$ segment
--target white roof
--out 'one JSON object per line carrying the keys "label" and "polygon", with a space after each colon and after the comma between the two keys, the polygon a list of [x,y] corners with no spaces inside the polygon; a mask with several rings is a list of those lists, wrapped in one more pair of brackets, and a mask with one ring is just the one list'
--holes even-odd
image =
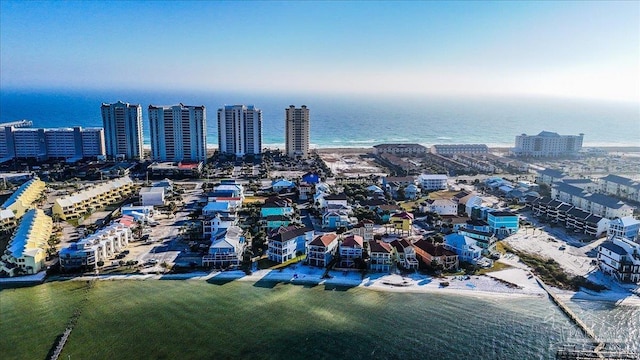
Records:
{"label": "white roof", "polygon": [[448,178],[446,174],[423,174],[419,176],[420,181],[421,180],[447,180]]}
{"label": "white roof", "polygon": [[0,220],[10,219],[11,218],[15,218],[13,211],[9,210],[0,210]]}
{"label": "white roof", "polygon": [[147,193],[163,193],[165,192],[165,188],[163,187],[144,187],[140,189],[140,194]]}

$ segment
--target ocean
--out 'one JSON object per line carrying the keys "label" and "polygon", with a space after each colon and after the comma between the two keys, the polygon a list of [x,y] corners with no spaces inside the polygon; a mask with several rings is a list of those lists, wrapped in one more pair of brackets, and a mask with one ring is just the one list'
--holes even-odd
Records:
{"label": "ocean", "polygon": [[[486,297],[384,292],[359,288],[294,285],[260,281],[256,283],[238,281],[214,283],[202,281],[167,280],[98,281],[91,287],[80,281],[49,282],[35,287],[0,290],[1,305],[0,342],[4,359],[44,358],[48,350],[74,314],[78,315],[77,322],[60,358],[83,359],[171,359],[175,358],[190,359],[372,359],[553,359],[558,346],[568,343],[585,343],[586,337],[545,297]],[[605,340],[617,342],[626,350],[640,351],[640,307],[616,307],[610,303],[570,301],[569,305]]]}
{"label": "ocean", "polygon": [[119,100],[143,105],[144,144],[149,144],[147,105],[170,105],[180,103],[188,105],[205,105],[207,109],[207,141],[210,146],[217,146],[217,109],[226,104],[252,104],[263,110],[263,143],[265,147],[284,147],[284,110],[290,105],[307,105],[310,109],[312,147],[366,147],[385,142],[413,142],[426,145],[454,143],[483,143],[492,146],[513,147],[516,134],[536,134],[543,130],[567,134],[585,133],[584,146],[640,146],[640,108],[639,104],[541,98],[467,98],[388,96],[307,95],[303,94],[280,95],[209,92],[162,91],[148,92],[127,90],[119,91],[19,91],[3,89],[0,93],[0,122],[28,119],[33,121],[35,127],[102,127],[100,108],[102,102],[112,103]]}

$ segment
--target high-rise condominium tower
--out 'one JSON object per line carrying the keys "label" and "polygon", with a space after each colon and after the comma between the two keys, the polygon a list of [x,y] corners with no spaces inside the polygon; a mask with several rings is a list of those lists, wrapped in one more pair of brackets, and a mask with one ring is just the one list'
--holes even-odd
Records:
{"label": "high-rise condominium tower", "polygon": [[300,109],[291,104],[289,108],[285,109],[286,145],[286,152],[289,157],[307,157],[309,152],[310,124],[309,109],[303,104]]}
{"label": "high-rise condominium tower", "polygon": [[252,105],[248,106],[242,105],[231,105],[218,109],[218,141],[219,149],[222,154],[231,154],[240,157],[247,155],[257,155],[261,153],[262,145],[262,114],[261,110],[256,108]]}
{"label": "high-rise condominium tower", "polygon": [[160,106],[148,105],[152,155],[153,161],[182,161],[195,162],[206,161],[206,113],[205,106],[187,106],[181,104],[172,106]]}
{"label": "high-rise condominium tower", "polygon": [[143,150],[142,109],[140,105],[136,104],[130,104],[119,101],[112,104],[103,103],[101,107],[105,139],[106,153],[108,157],[113,158],[123,156],[127,159],[132,159],[141,160],[144,155]]}

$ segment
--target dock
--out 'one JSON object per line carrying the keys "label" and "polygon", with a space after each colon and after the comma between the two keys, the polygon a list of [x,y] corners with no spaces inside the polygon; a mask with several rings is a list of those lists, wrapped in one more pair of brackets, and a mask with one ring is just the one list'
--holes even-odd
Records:
{"label": "dock", "polygon": [[573,345],[565,345],[556,351],[556,360],[585,360],[589,359],[610,360],[638,360],[640,358],[637,354],[613,348],[611,345],[599,340],[592,329],[585,323],[541,280],[536,276],[534,276],[537,282],[547,293],[552,302],[588,337],[592,342],[589,344],[582,344],[581,346]]}
{"label": "dock", "polygon": [[595,343],[602,344],[598,340],[593,330],[584,323],[558,296],[554,294],[548,286],[541,280],[536,276],[535,277],[537,282],[547,293],[552,302],[557,305],[560,310],[588,337]]}

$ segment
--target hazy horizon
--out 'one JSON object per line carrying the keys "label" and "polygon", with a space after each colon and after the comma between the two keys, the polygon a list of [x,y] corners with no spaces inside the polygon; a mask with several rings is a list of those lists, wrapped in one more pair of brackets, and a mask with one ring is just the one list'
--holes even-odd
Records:
{"label": "hazy horizon", "polygon": [[0,2],[0,58],[2,91],[52,89],[114,91],[219,91],[227,93],[370,96],[500,98],[504,97],[582,99],[637,103],[640,98],[640,6],[637,2],[612,1],[592,2],[139,2],[82,2],[4,1]]}

